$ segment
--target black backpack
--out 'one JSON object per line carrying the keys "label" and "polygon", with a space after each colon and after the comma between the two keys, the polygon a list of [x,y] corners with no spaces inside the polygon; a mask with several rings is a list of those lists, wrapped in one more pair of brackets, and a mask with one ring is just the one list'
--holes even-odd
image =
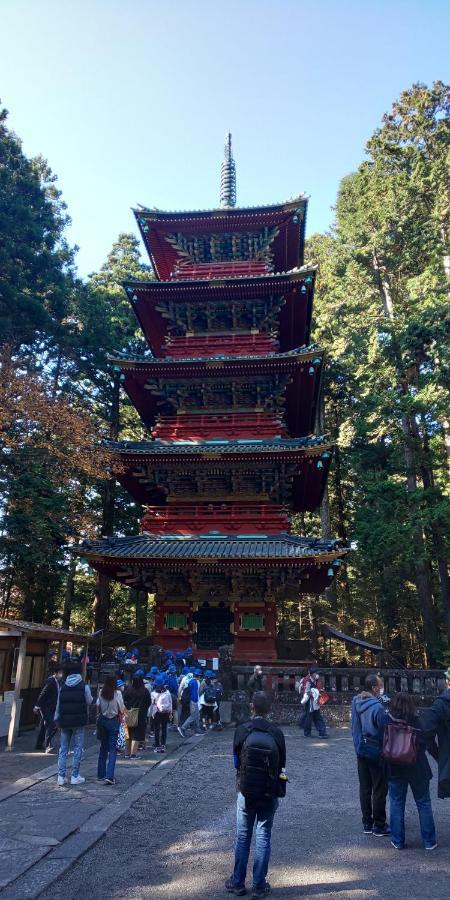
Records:
{"label": "black backpack", "polygon": [[279,749],[269,725],[265,728],[249,726],[249,732],[243,744],[240,756],[239,781],[239,788],[250,807],[263,807],[277,796],[279,773]]}
{"label": "black backpack", "polygon": [[205,704],[210,705],[214,705],[216,702],[216,698],[217,694],[216,689],[213,685],[206,685],[204,692],[204,700]]}
{"label": "black backpack", "polygon": [[189,684],[187,684],[183,690],[180,698],[181,706],[184,708],[189,707],[190,703],[190,695]]}

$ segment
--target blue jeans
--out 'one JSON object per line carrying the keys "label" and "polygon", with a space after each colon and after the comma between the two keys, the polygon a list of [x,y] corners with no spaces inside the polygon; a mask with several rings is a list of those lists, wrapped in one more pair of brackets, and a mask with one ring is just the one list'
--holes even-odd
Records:
{"label": "blue jeans", "polygon": [[436,835],[429,788],[429,781],[423,777],[413,772],[407,779],[390,779],[389,784],[390,814],[390,827],[393,842],[401,846],[405,845],[405,809],[408,784],[411,788],[418,812],[422,839],[425,845],[432,845],[436,843]]}
{"label": "blue jeans", "polygon": [[235,885],[241,887],[245,886],[245,881],[253,829],[256,821],[256,831],[253,873],[253,889],[262,889],[265,885],[271,850],[271,832],[275,813],[278,807],[278,800],[274,799],[265,809],[246,809],[246,803],[243,795],[238,792],[237,803],[237,833],[235,851],[235,861],[233,879]]}
{"label": "blue jeans", "polygon": [[66,761],[69,748],[73,737],[73,757],[72,776],[75,777],[79,775],[80,766],[84,743],[84,727],[69,729],[61,729],[60,734],[60,747],[58,759],[58,776],[65,777],[66,771]]}
{"label": "blue jeans", "polygon": [[117,717],[113,718],[107,718],[103,716],[100,718],[101,734],[102,734],[98,759],[97,777],[100,779],[108,778],[113,780],[117,754],[117,741],[119,730],[119,721]]}

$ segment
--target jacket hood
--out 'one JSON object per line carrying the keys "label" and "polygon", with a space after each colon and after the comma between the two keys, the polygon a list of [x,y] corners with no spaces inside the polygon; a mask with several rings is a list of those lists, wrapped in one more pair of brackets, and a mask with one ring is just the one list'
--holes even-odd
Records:
{"label": "jacket hood", "polygon": [[376,705],[379,706],[381,701],[369,692],[364,691],[357,695],[355,704],[357,711],[359,714],[363,713],[367,710],[372,706]]}
{"label": "jacket hood", "polygon": [[66,679],[65,684],[69,687],[75,686],[76,685],[82,682],[82,676],[79,674],[72,674],[74,675],[69,675]]}

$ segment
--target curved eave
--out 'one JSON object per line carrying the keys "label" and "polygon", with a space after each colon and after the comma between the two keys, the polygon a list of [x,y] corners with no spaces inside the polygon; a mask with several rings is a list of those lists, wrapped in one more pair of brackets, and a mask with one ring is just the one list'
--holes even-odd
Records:
{"label": "curved eave", "polygon": [[212,460],[221,460],[233,462],[245,461],[248,459],[261,461],[272,460],[283,462],[294,462],[305,457],[312,458],[320,457],[323,452],[332,452],[334,446],[328,442],[310,447],[306,446],[280,449],[267,447],[263,449],[250,445],[246,448],[239,451],[230,449],[222,448],[178,445],[174,442],[165,447],[154,442],[154,446],[138,452],[125,449],[116,449],[113,444],[107,445],[107,449],[127,464],[150,462],[157,460],[169,464],[179,465],[188,460],[192,462],[207,463]]}
{"label": "curved eave", "polygon": [[133,210],[142,237],[158,280],[170,280],[180,255],[165,238],[176,229],[182,232],[203,233],[225,232],[230,229],[245,231],[270,225],[278,227],[279,233],[273,243],[274,260],[276,268],[280,270],[291,268],[303,262],[303,255],[306,221],[307,199],[304,195],[280,205],[262,207],[242,208],[237,207],[187,212],[167,212],[145,208]]}
{"label": "curved eave", "polygon": [[312,362],[316,357],[323,363],[324,351],[320,348],[308,347],[271,355],[229,356],[207,358],[205,357],[178,359],[169,357],[148,360],[116,357],[109,357],[109,361],[115,365],[119,366],[124,373],[146,374],[150,377],[162,376],[167,377],[216,377],[217,373],[228,376],[248,374],[260,375],[274,373],[289,373],[305,363]]}
{"label": "curved eave", "polygon": [[316,266],[304,266],[290,272],[250,278],[246,277],[208,281],[176,281],[124,282],[123,286],[138,322],[155,357],[164,355],[164,346],[171,329],[170,321],[164,314],[164,304],[176,301],[191,303],[220,302],[238,300],[256,300],[264,297],[277,296],[281,301],[278,325],[280,351],[287,351],[309,343],[316,271]]}

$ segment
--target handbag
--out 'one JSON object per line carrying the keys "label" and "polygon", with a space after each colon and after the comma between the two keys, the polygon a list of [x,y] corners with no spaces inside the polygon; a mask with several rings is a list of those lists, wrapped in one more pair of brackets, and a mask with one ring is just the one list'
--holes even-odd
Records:
{"label": "handbag", "polygon": [[119,730],[116,743],[116,751],[120,751],[124,748],[126,739],[124,722],[120,721]]}
{"label": "handbag", "polygon": [[96,736],[97,740],[101,741],[103,736],[104,729],[102,723],[102,715],[101,713],[97,716],[96,723]]}
{"label": "handbag", "polygon": [[125,722],[128,729],[137,727],[138,723],[139,715],[139,708],[132,708],[125,711]]}
{"label": "handbag", "polygon": [[326,692],[322,691],[319,696],[319,700],[318,701],[320,706],[323,706],[327,704],[330,699],[330,695]]}
{"label": "handbag", "polygon": [[391,715],[391,721],[386,724],[384,733],[383,744],[383,757],[391,763],[398,764],[414,765],[417,760],[417,736],[418,730],[408,724],[403,720],[395,719]]}

